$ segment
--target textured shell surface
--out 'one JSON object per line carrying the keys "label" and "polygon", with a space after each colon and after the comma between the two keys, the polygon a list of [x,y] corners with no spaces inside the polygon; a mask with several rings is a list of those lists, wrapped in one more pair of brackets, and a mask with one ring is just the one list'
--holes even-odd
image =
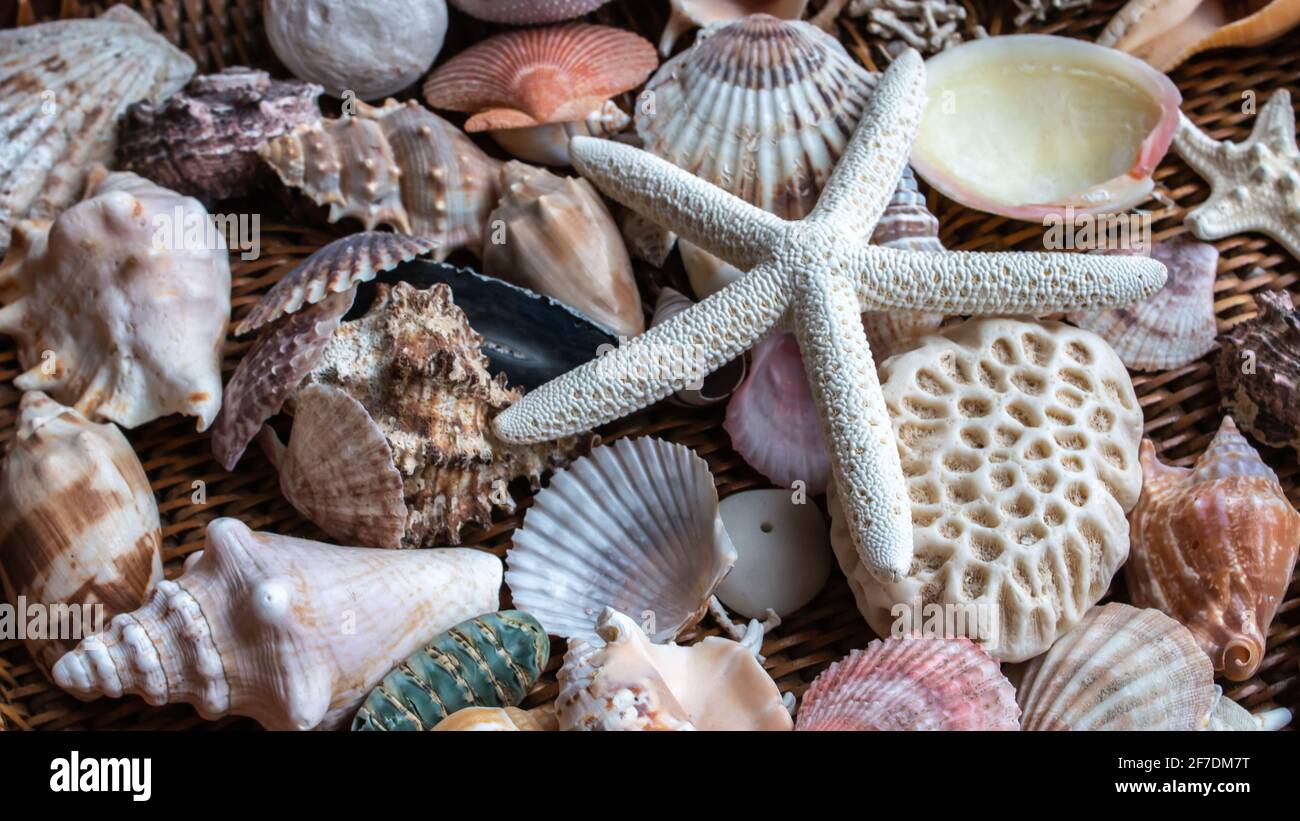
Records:
{"label": "textured shell surface", "polygon": [[1096,312],[1070,314],[1070,321],[1103,337],[1129,368],[1145,371],[1163,371],[1184,367],[1199,359],[1214,348],[1217,330],[1214,302],[1214,287],[1220,254],[1214,245],[1197,241],[1189,235],[1181,235],[1169,242],[1157,243],[1151,248],[1151,257],[1167,266],[1168,278],[1164,287],[1149,299],[1130,308]]}
{"label": "textured shell surface", "polygon": [[1207,729],[1213,731],[1274,731],[1286,727],[1291,721],[1291,712],[1285,708],[1277,708],[1265,711],[1257,715],[1250,712],[1231,699],[1223,695],[1221,688],[1216,685],[1215,692],[1218,697]]}
{"label": "textured shell surface", "polygon": [[689,448],[654,438],[624,439],[596,449],[553,477],[528,511],[508,553],[506,581],[516,605],[535,615],[550,634],[572,639],[596,640],[596,619],[608,607],[644,618],[653,641],[669,641],[704,617],[711,596],[736,561],[736,553],[720,516],[718,497],[707,463]]}
{"label": "textured shell surface", "polygon": [[[744,382],[749,372],[748,357],[741,355],[718,369],[701,380],[675,392],[669,400],[683,407],[709,407],[728,400]],[[651,327],[664,323],[696,304],[692,299],[666,285],[661,290],[655,304],[654,312],[650,323]]]}
{"label": "textured shell surface", "polygon": [[475,18],[490,22],[517,25],[531,25],[559,22],[583,16],[605,5],[610,0],[450,0],[453,7]]}
{"label": "textured shell surface", "polygon": [[19,363],[28,370],[14,381],[20,390],[40,390],[97,421],[108,420],[130,429],[174,412],[197,417],[199,430],[207,430],[221,406],[221,356],[230,314],[231,277],[225,242],[202,205],[128,172],[103,176],[87,198],[51,223],[25,222],[14,232],[15,243],[0,269],[0,332],[16,338]]}
{"label": "textured shell surface", "polygon": [[1295,0],[1274,0],[1270,2],[1230,3],[1225,0],[1131,0],[1116,13],[1097,40],[1097,44],[1122,50],[1144,60],[1160,71],[1169,72],[1194,55],[1214,48],[1256,46],[1273,40],[1300,23],[1300,3]]}
{"label": "textured shell surface", "polygon": [[546,668],[550,654],[550,642],[540,624],[529,614],[518,611],[504,611],[479,616],[444,632],[398,665],[368,697],[352,722],[353,731],[428,731],[456,712],[473,706],[495,708],[517,707]]}
{"label": "textured shell surface", "polygon": [[83,195],[92,166],[112,160],[115,146],[117,121],[130,104],[143,100],[159,101],[184,86],[195,73],[195,63],[125,5],[116,5],[96,19],[65,20],[0,31],[0,132],[6,135],[0,150],[0,258],[9,246],[11,228],[23,219],[52,220]]}
{"label": "textured shell surface", "polygon": [[646,329],[643,309],[630,258],[618,228],[596,189],[583,178],[564,177],[518,162],[511,162],[503,169],[501,201],[489,217],[489,224],[504,234],[488,238],[482,253],[484,273],[554,298],[585,314],[617,336],[632,338]]}
{"label": "textured shell surface", "polygon": [[194,705],[206,720],[232,714],[247,716],[274,730],[338,729],[354,714],[369,691],[391,671],[394,661],[411,655],[433,636],[475,615],[499,609],[500,559],[479,550],[384,551],[338,546],[253,531],[235,519],[218,519],[208,525],[206,547],[177,580],[160,582],[144,607],[115,618],[106,634],[88,638],[57,662],[52,675],[59,686],[81,699],[136,694],[153,706],[182,702]]}
{"label": "textured shell surface", "polygon": [[400,92],[422,77],[441,51],[448,28],[448,14],[445,0],[368,0],[362,3],[351,0],[264,0],[262,11],[267,36],[276,55],[299,79],[322,85],[331,96],[375,100]]}
{"label": "textured shell surface", "polygon": [[1045,654],[1031,661],[1024,670],[1017,690],[1023,730],[1160,730],[1189,731],[1206,729],[1217,698],[1211,665],[1185,627],[1156,610],[1135,608],[1119,602],[1093,608]]}
{"label": "textured shell surface", "polygon": [[[40,392],[25,393],[18,408],[17,429],[0,464],[0,576],[6,601],[16,605],[21,595],[31,604],[80,608],[78,622],[86,633],[103,628],[112,617],[138,608],[162,577],[160,520],[157,505],[147,477],[131,445],[114,425],[92,423],[75,410],[58,404]],[[62,639],[27,639],[32,658],[46,670],[75,644]],[[90,607],[102,607],[105,624],[96,624]]]}
{"label": "textured shell surface", "polygon": [[561,730],[790,730],[793,723],[774,682],[764,669],[749,646],[713,636],[691,646],[652,643],[640,626],[626,615],[607,608],[597,619],[597,641],[572,641],[558,676],[560,690],[556,704]]}
{"label": "textured shell surface", "polygon": [[1300,449],[1300,406],[1294,399],[1300,392],[1300,314],[1294,307],[1291,295],[1284,291],[1256,293],[1257,316],[1236,325],[1219,339],[1221,349],[1216,365],[1216,376],[1224,408],[1241,427],[1262,443],[1271,447]]}
{"label": "textured shell surface", "polygon": [[503,376],[490,377],[482,348],[483,340],[453,301],[451,288],[441,284],[421,291],[404,282],[393,286],[379,285],[377,297],[364,317],[343,323],[326,346],[306,382],[340,388],[359,402],[383,431],[403,480],[408,511],[403,547],[433,546],[439,543],[459,544],[462,527],[490,524],[494,510],[512,512],[516,507],[507,485],[524,477],[536,488],[544,471],[563,467],[588,443],[590,437],[575,437],[534,445],[511,445],[497,438],[490,424],[495,415],[522,396],[521,390],[509,388]]}
{"label": "textured shell surface", "polygon": [[489,157],[458,129],[412,100],[404,104],[391,99],[381,108],[356,101],[354,114],[336,120],[324,119],[305,125],[260,147],[259,154],[276,172],[285,185],[300,189],[317,205],[328,206],[330,223],[354,217],[369,231],[383,223],[402,233],[436,240],[439,261],[461,247],[478,254],[482,248],[487,217],[498,200],[501,162]]}
{"label": "textured shell surface", "polygon": [[873,640],[865,650],[855,650],[819,675],[803,697],[795,729],[811,731],[1019,730],[1019,712],[1014,689],[997,664],[982,648],[967,639],[903,637]]}
{"label": "textured shell surface", "polygon": [[889,635],[897,604],[923,616],[925,605],[969,609],[979,617],[965,620],[963,632],[1001,661],[1022,661],[1044,652],[1103,596],[1129,552],[1126,512],[1138,502],[1142,476],[1137,454],[1144,420],[1127,370],[1100,337],[1061,323],[987,319],[970,321],[923,340],[916,349],[887,361],[880,372],[911,500],[915,554],[908,574],[892,584],[878,581],[859,564],[833,486],[828,506],[832,513],[832,545],[868,622],[878,634]]}
{"label": "textured shell surface", "polygon": [[1300,547],[1300,516],[1288,500],[1276,476],[1239,432],[1230,416],[1224,419],[1217,435],[1192,470],[1161,464],[1149,439],[1142,444],[1143,492],[1131,520],[1131,555],[1125,573],[1133,604],[1158,609],[1187,626],[1218,672],[1237,682],[1253,677],[1264,658],[1268,628],[1286,592]]}
{"label": "textured shell surface", "polygon": [[677,41],[694,27],[710,27],[737,21],[751,15],[763,14],[782,19],[799,20],[808,6],[808,0],[671,0],[671,18],[660,39],[660,52],[665,56],[671,54]]}
{"label": "textured shell surface", "polygon": [[249,195],[253,191],[260,165],[256,150],[262,144],[321,117],[318,102],[322,87],[302,82],[273,80],[265,71],[233,66],[218,73],[196,77],[187,87],[158,104],[146,100],[130,105],[121,123],[117,150],[118,168],[139,174],[181,194],[193,196],[210,205],[221,200]]}
{"label": "textured shell surface", "polygon": [[812,496],[824,493],[831,474],[830,456],[797,342],[793,334],[783,331],[754,347],[749,376],[729,401],[723,426],[735,450],[748,463],[778,487],[789,488],[801,481]]}

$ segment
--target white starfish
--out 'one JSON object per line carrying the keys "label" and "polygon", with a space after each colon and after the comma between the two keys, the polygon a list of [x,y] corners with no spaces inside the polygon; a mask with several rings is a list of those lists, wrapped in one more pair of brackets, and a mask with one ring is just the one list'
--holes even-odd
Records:
{"label": "white starfish", "polygon": [[1300,258],[1300,153],[1296,141],[1296,125],[1289,92],[1283,89],[1275,92],[1259,112],[1250,137],[1240,144],[1212,139],[1180,113],[1180,126],[1174,138],[1175,149],[1197,173],[1211,183],[1211,196],[1186,216],[1185,223],[1199,239],[1212,240],[1250,231],[1265,234],[1280,243],[1295,257]]}
{"label": "white starfish", "polygon": [[578,169],[612,197],[748,273],[730,286],[612,352],[537,389],[497,417],[495,430],[508,441],[533,442],[587,430],[648,406],[726,364],[778,327],[791,327],[797,336],[828,443],[832,444],[834,471],[862,563],[881,579],[893,580],[908,572],[912,553],[910,510],[895,439],[859,315],[866,310],[905,310],[949,314],[1038,313],[1129,305],[1152,294],[1164,284],[1165,268],[1155,261],[1134,257],[1032,253],[908,252],[870,246],[869,239],[901,175],[924,105],[924,68],[918,53],[909,50],[896,59],[875,90],[869,109],[813,212],[802,221],[788,222],[755,207],[654,156],[612,141],[575,138],[570,149]]}

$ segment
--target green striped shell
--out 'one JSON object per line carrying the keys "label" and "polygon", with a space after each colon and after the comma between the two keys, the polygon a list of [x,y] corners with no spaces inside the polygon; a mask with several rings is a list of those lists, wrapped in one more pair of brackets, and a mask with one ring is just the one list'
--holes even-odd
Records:
{"label": "green striped shell", "polygon": [[353,731],[426,731],[454,712],[469,706],[494,707],[517,706],[535,683],[549,660],[550,642],[543,628],[533,616],[519,611],[504,611],[476,617],[444,632],[388,674],[381,684],[369,694],[352,724]]}

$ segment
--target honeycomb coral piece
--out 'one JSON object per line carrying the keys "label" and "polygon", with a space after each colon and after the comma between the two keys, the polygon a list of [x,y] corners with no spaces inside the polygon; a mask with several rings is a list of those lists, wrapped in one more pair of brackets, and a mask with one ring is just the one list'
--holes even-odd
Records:
{"label": "honeycomb coral piece", "polygon": [[966,322],[885,363],[881,370],[883,389],[897,439],[911,506],[914,531],[914,558],[908,573],[896,583],[880,583],[859,564],[834,492],[831,497],[833,546],[868,623],[882,636],[915,629],[931,634],[967,635],[1003,661],[1020,661],[1042,653],[1104,595],[1130,548],[1125,514],[1136,505],[1143,481],[1138,456],[1143,416],[1126,369],[1100,336],[1062,324],[989,319]]}

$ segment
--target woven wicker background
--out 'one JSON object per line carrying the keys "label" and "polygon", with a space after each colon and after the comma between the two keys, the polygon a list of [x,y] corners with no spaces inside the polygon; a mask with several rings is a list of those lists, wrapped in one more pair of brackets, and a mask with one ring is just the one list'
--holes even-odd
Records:
{"label": "woven wicker background", "polygon": [[[177,576],[183,557],[201,548],[205,523],[219,516],[234,516],[256,529],[322,538],[282,500],[274,472],[254,447],[233,475],[219,468],[210,454],[208,436],[194,433],[192,421],[173,417],[128,433],[152,481],[161,511],[168,578]],[[255,728],[246,718],[206,723],[187,705],[152,709],[136,698],[80,703],[45,681],[19,641],[0,642],[0,729],[134,728],[139,729]],[[1216,52],[1190,61],[1171,75],[1184,94],[1183,110],[1214,137],[1238,140],[1247,136],[1254,116],[1242,112],[1243,92],[1254,91],[1259,103],[1300,77],[1300,31],[1267,46],[1249,51]],[[271,67],[256,0],[136,0],[130,3],[198,61],[201,72],[242,64]],[[782,689],[800,694],[826,664],[872,639],[838,570],[819,598],[769,635],[763,648],[768,668]],[[1167,462],[1189,465],[1209,441],[1220,420],[1211,353],[1205,360],[1176,371],[1133,378],[1146,414],[1147,430]],[[242,316],[264,291],[304,257],[350,228],[324,225],[282,205],[285,200],[270,196],[247,207],[262,215],[263,257],[251,263],[232,258],[235,316]],[[627,435],[654,435],[690,446],[709,461],[721,495],[769,485],[733,452],[721,426],[722,409],[686,411],[664,404],[600,431],[606,441]],[[1293,287],[1300,264],[1276,244],[1254,234],[1219,241],[1221,258],[1215,305],[1221,331],[1253,315],[1255,291]],[[1300,709],[1300,578],[1296,574],[1270,631],[1267,655],[1256,678],[1241,684],[1223,683],[1228,694],[1253,711],[1279,705]],[[942,239],[949,248],[981,250],[1040,248],[1042,228],[975,212],[931,194],[930,205],[942,223]],[[1183,232],[1182,215],[1209,195],[1205,183],[1171,153],[1156,173],[1158,201],[1151,204],[1157,241]],[[1098,0],[1089,9],[1050,13],[1044,22],[1031,21],[1025,29],[1094,39],[1120,3]],[[619,0],[595,16],[603,22],[634,29],[656,41],[668,14],[665,0]],[[0,3],[0,26],[94,13],[105,3],[19,1]],[[0,447],[11,437],[18,394],[9,383],[20,373],[11,344],[0,337]],[[514,487],[520,510],[486,531],[466,534],[466,541],[503,557],[529,503],[526,487]],[[965,1],[973,17],[994,34],[1015,31],[1012,3]],[[837,34],[869,66],[880,67],[865,29],[844,17]],[[1265,458],[1277,470],[1294,503],[1300,503],[1296,456],[1289,452],[1264,451]],[[556,641],[549,672],[529,698],[526,707],[552,700],[564,643]],[[660,281],[686,287],[675,257],[666,273],[641,269],[643,293],[650,303]],[[457,17],[444,56],[483,34],[481,27]],[[226,371],[232,370],[249,343],[232,341],[227,348]],[[190,502],[196,480],[206,483],[206,505]],[[1123,600],[1122,579],[1111,594]]]}

